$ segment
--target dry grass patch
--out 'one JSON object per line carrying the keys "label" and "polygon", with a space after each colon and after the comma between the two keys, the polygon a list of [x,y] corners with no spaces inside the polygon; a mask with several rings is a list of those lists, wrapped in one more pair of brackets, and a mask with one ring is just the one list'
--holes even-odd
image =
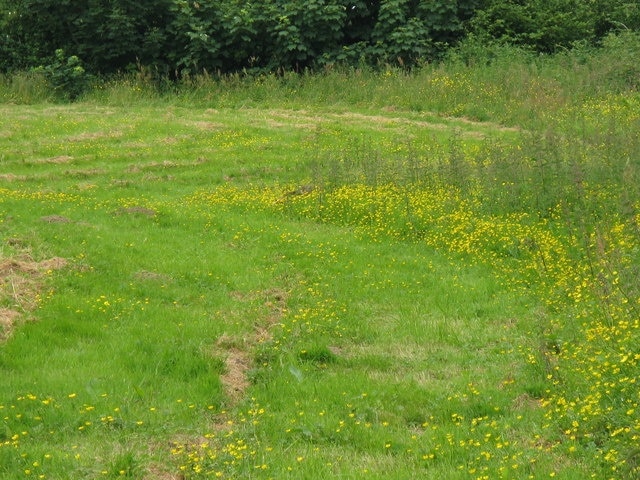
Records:
{"label": "dry grass patch", "polygon": [[322,115],[318,115],[305,110],[286,110],[272,109],[267,111],[265,119],[259,117],[260,112],[256,113],[256,118],[260,118],[269,126],[274,128],[287,127],[310,130],[328,123],[342,123],[347,122],[351,125],[359,125],[375,130],[394,129],[403,130],[407,128],[418,128],[430,131],[451,131],[456,128],[460,129],[459,133],[462,137],[477,138],[485,138],[489,132],[517,132],[517,128],[507,127],[491,122],[485,122],[475,121],[465,117],[447,117],[434,113],[426,113],[417,118],[407,118],[402,111],[387,107],[382,109],[382,114],[350,112],[327,112]]}
{"label": "dry grass patch", "polygon": [[124,135],[122,131],[105,132],[100,131],[96,132],[84,132],[80,134],[76,135],[69,136],[68,139],[69,142],[82,142],[99,139],[112,139],[121,137]]}
{"label": "dry grass patch", "polygon": [[225,395],[231,405],[237,404],[244,396],[244,394],[250,385],[248,378],[248,373],[253,365],[252,355],[249,351],[242,349],[232,347],[226,349],[225,370],[220,377],[224,389]]}
{"label": "dry grass patch", "polygon": [[49,216],[44,216],[39,219],[42,221],[48,223],[69,223],[72,221],[68,218],[60,215],[47,215]]}
{"label": "dry grass patch", "polygon": [[235,291],[229,294],[235,301],[246,302],[256,301],[260,303],[261,314],[253,326],[253,332],[249,337],[241,339],[230,335],[222,335],[216,343],[213,354],[224,359],[224,371],[220,377],[226,397],[231,407],[241,401],[250,385],[249,372],[254,367],[255,345],[269,341],[272,337],[270,328],[279,323],[287,310],[287,301],[289,293],[285,290],[278,287],[246,293]]}
{"label": "dry grass patch", "polygon": [[39,294],[42,290],[44,285],[44,276],[54,270],[61,269],[67,265],[67,261],[61,257],[56,257],[38,262],[33,260],[27,253],[14,257],[0,259],[0,303],[5,305],[0,308],[0,340],[3,341],[9,338],[18,319],[24,314],[33,310],[38,306]]}
{"label": "dry grass patch", "polygon": [[39,158],[30,160],[26,160],[24,163],[27,165],[53,164],[67,164],[74,160],[74,157],[67,155],[59,155],[59,156],[44,158]]}
{"label": "dry grass patch", "polygon": [[14,324],[16,320],[20,315],[17,311],[6,308],[0,308],[0,342],[5,341],[10,335],[12,331]]}
{"label": "dry grass patch", "polygon": [[154,217],[158,214],[155,210],[140,206],[133,206],[129,207],[125,207],[117,209],[113,214],[118,216],[122,215],[136,215],[150,217]]}
{"label": "dry grass patch", "polygon": [[204,131],[211,131],[224,129],[226,125],[222,123],[219,123],[207,121],[191,121],[189,122],[184,122],[184,125],[188,126],[192,126],[199,130]]}
{"label": "dry grass patch", "polygon": [[155,281],[165,283],[171,282],[172,278],[171,276],[166,274],[150,271],[144,270],[140,270],[134,274],[135,279],[141,281]]}
{"label": "dry grass patch", "polygon": [[4,180],[9,182],[20,181],[25,181],[28,177],[24,175],[16,175],[11,173],[7,173],[5,174],[0,174],[0,180]]}

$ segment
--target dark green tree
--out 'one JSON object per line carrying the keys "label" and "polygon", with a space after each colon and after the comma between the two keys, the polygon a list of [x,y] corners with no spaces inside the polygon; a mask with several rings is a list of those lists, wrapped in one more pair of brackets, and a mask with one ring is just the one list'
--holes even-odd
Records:
{"label": "dark green tree", "polygon": [[107,74],[143,66],[162,75],[181,75],[201,72],[268,71],[314,69],[331,63],[358,64],[363,61],[373,65],[395,63],[409,67],[420,61],[436,58],[471,32],[476,39],[514,43],[541,52],[553,52],[580,42],[596,43],[613,30],[636,30],[640,28],[640,9],[638,2],[623,0],[296,0],[0,0],[0,72],[53,64],[56,50],[61,49],[70,57],[77,56],[90,73]]}
{"label": "dark green tree", "polygon": [[168,20],[169,6],[173,0],[147,0],[143,2],[127,0],[12,0],[9,13],[4,16],[3,35],[5,42],[14,53],[13,57],[20,56],[23,60],[11,62],[18,68],[45,63],[52,60],[57,49],[62,49],[70,55],[76,55],[83,59],[88,67],[96,71],[107,73],[125,69],[137,63],[148,65],[163,64],[168,40],[165,29]]}
{"label": "dark green tree", "polygon": [[484,6],[478,9],[471,23],[471,29],[481,37],[525,46],[539,52],[550,53],[570,47],[577,42],[597,43],[611,31],[626,29],[634,30],[640,28],[640,3],[624,0],[488,0]]}

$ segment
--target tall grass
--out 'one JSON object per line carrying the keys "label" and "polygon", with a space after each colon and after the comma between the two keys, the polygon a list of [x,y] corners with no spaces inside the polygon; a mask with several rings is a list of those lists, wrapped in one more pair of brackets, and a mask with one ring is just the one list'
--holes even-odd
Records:
{"label": "tall grass", "polygon": [[28,104],[38,103],[49,100],[53,98],[52,93],[48,87],[45,78],[41,74],[33,72],[21,72],[8,75],[4,75],[0,76],[0,102],[5,103]]}
{"label": "tall grass", "polygon": [[374,69],[370,67],[351,68],[331,67],[322,72],[297,74],[288,72],[250,76],[239,74],[220,76],[205,74],[186,78],[175,84],[164,82],[156,83],[146,70],[110,83],[88,95],[87,100],[95,99],[101,103],[112,101],[119,102],[118,96],[128,92],[127,101],[149,101],[153,93],[170,102],[216,108],[262,107],[272,105],[302,109],[311,105],[381,109],[436,113],[445,116],[465,116],[474,120],[490,120],[509,126],[544,128],[555,114],[572,105],[578,105],[590,98],[609,93],[625,92],[638,86],[638,69],[636,63],[640,40],[636,34],[628,33],[607,38],[599,49],[577,46],[574,50],[552,56],[537,56],[512,46],[470,47],[463,45],[442,62],[428,64],[409,72],[391,66]]}
{"label": "tall grass", "polygon": [[[490,120],[506,125],[541,128],[561,110],[607,93],[625,92],[638,86],[637,56],[640,40],[635,33],[628,32],[607,37],[599,48],[576,45],[574,49],[552,56],[538,56],[513,46],[504,45],[480,46],[472,39],[451,52],[445,60],[426,65],[409,72],[392,66],[375,68],[365,66],[357,68],[328,67],[322,72],[300,74],[289,72],[254,75],[233,74],[229,75],[200,74],[173,81],[156,77],[151,70],[142,68],[136,73],[123,75],[114,79],[96,81],[84,101],[105,104],[125,104],[146,103],[156,100],[202,107],[231,108],[277,105],[289,108],[303,108],[310,105],[393,109],[461,116],[477,120]],[[18,73],[4,78],[0,89],[1,99],[22,103],[35,103],[54,97],[47,93],[45,78],[35,73]]]}

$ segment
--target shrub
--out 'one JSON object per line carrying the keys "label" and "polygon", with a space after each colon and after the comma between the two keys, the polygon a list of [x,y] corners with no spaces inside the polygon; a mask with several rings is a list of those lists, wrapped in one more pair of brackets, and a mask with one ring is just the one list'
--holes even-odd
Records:
{"label": "shrub", "polygon": [[89,83],[89,75],[85,70],[79,57],[72,55],[67,58],[63,49],[56,49],[54,60],[49,64],[45,66],[40,66],[35,70],[43,72],[49,84],[52,88],[58,98],[72,101],[78,98],[86,89]]}

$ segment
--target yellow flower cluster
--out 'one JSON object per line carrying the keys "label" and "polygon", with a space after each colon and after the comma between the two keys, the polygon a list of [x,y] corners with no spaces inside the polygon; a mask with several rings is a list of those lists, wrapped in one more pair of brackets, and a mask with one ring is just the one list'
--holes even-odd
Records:
{"label": "yellow flower cluster", "polygon": [[[340,186],[330,190],[310,189],[299,194],[288,194],[292,187],[238,189],[230,186],[198,195],[198,200],[211,204],[277,212],[299,218],[349,226],[361,235],[377,241],[383,238],[421,242],[431,247],[493,266],[504,281],[517,294],[520,289],[536,293],[550,314],[549,329],[554,337],[565,337],[554,348],[539,355],[525,352],[532,363],[547,364],[549,387],[542,402],[548,429],[558,428],[563,432],[564,441],[550,444],[552,450],[566,443],[570,452],[579,444],[586,448],[594,444],[602,461],[610,465],[613,473],[624,471],[639,473],[640,463],[627,457],[640,439],[640,396],[637,381],[640,335],[640,292],[637,269],[639,221],[630,224],[614,214],[602,220],[588,234],[566,227],[560,204],[542,218],[523,212],[498,215],[484,213],[479,195],[463,194],[454,187],[384,184],[373,186],[362,183]],[[288,319],[284,330],[312,328],[304,309]],[[617,192],[599,192],[609,199],[616,197]]]}

